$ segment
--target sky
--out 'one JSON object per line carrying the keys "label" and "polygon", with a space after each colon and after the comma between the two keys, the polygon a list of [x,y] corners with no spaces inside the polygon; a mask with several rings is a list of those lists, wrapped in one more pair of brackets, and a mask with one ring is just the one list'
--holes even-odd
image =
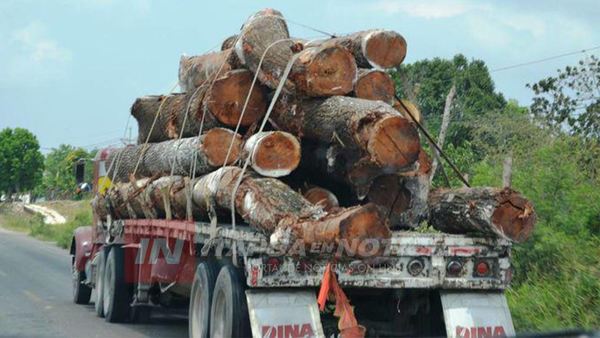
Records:
{"label": "sky", "polygon": [[[287,19],[292,35],[307,38],[321,38],[320,34],[303,26],[310,26],[326,32],[341,34],[372,28],[394,29],[404,36],[408,44],[407,63],[434,57],[450,58],[460,52],[468,58],[484,60],[491,70],[566,53],[600,46],[600,3],[596,0],[493,1],[391,0],[250,1],[122,0],[0,0],[0,129],[19,127],[27,128],[37,135],[44,152],[63,143],[90,148],[118,144],[127,133],[126,124],[131,125],[133,137],[137,134],[134,118],[129,119],[130,106],[138,96],[167,93],[177,84],[179,58],[182,54],[195,55],[218,49],[223,39],[237,32],[248,16],[261,9],[269,7],[280,10]],[[600,54],[600,49],[575,55],[492,73],[498,91],[524,105],[529,105],[533,93],[524,86],[555,73],[559,69],[591,54]]]}

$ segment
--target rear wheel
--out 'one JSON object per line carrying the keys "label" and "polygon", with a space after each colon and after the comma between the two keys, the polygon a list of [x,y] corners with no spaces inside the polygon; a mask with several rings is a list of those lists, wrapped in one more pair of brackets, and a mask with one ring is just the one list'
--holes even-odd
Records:
{"label": "rear wheel", "polygon": [[221,268],[218,276],[215,285],[211,307],[210,337],[246,337],[250,336],[250,327],[245,294],[245,283],[239,270],[231,265],[226,265]]}
{"label": "rear wheel", "polygon": [[88,285],[83,284],[85,280],[85,273],[77,269],[75,260],[73,257],[72,272],[72,279],[73,299],[74,303],[79,304],[88,304],[91,298],[91,294],[92,290]]}
{"label": "rear wheel", "polygon": [[199,264],[197,268],[192,286],[189,309],[189,317],[188,321],[190,337],[197,338],[208,338],[210,333],[210,318],[211,306],[215,284],[219,270],[216,262],[209,260]]}
{"label": "rear wheel", "polygon": [[125,278],[124,249],[119,246],[112,246],[107,256],[104,270],[103,289],[103,308],[106,322],[123,322],[128,318],[130,307],[129,303],[130,299],[130,293]]}
{"label": "rear wheel", "polygon": [[97,269],[95,291],[96,289],[95,310],[98,317],[104,317],[103,294],[104,269],[105,263],[105,254],[104,249],[100,249],[98,256]]}

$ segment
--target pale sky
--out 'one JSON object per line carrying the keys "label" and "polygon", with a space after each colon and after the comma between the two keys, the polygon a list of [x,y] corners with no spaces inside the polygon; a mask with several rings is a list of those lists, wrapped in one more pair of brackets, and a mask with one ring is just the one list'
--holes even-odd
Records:
{"label": "pale sky", "polygon": [[[195,55],[219,48],[223,39],[237,32],[246,18],[258,10],[267,7],[278,9],[290,20],[288,24],[294,37],[316,38],[320,34],[295,24],[299,23],[337,34],[372,28],[392,29],[400,32],[408,42],[407,62],[436,57],[449,58],[460,52],[468,58],[482,59],[492,69],[600,46],[600,2],[592,0],[564,1],[496,1],[386,0],[254,1],[80,0],[0,0],[0,127],[25,127],[37,135],[44,150],[65,143],[88,148],[118,143],[124,132],[131,104],[141,95],[167,93],[177,80],[179,56],[183,53]],[[585,53],[529,66],[491,73],[498,90],[525,105],[529,104],[531,93],[525,86],[585,57]],[[135,138],[135,120],[131,119],[133,133]],[[600,49],[586,53],[600,55]]]}

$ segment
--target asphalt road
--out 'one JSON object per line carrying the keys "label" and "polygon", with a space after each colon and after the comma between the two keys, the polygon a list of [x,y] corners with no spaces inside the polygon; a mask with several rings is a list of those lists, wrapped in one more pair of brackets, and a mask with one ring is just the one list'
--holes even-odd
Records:
{"label": "asphalt road", "polygon": [[187,337],[187,317],[155,310],[149,324],[111,324],[96,316],[93,303],[86,305],[77,305],[72,302],[70,268],[70,257],[68,252],[49,243],[41,242],[26,235],[7,231],[0,228],[0,337],[100,337],[104,338],[115,337]]}

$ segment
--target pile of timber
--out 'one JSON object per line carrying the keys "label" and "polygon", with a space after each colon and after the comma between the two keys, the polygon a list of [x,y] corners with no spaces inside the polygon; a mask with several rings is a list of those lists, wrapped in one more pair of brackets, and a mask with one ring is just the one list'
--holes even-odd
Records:
{"label": "pile of timber", "polygon": [[225,39],[219,52],[180,58],[179,83],[182,93],[140,97],[134,103],[130,111],[138,122],[138,144],[111,151],[105,166],[112,185],[104,194],[98,194],[93,202],[95,213],[101,220],[152,218],[230,222],[233,213],[236,221],[269,235],[275,245],[301,239],[307,246],[316,243],[339,243],[343,240],[388,239],[391,229],[412,229],[427,221],[437,229],[450,233],[471,233],[520,241],[525,240],[532,231],[535,217],[532,205],[518,193],[509,189],[469,188],[430,192],[431,160],[422,147],[416,125],[421,118],[414,104],[396,99],[394,82],[386,70],[398,67],[406,56],[406,42],[400,34],[386,30],[367,30],[344,36],[308,41],[290,36],[284,16],[276,10],[266,9],[251,16],[237,34]]}

